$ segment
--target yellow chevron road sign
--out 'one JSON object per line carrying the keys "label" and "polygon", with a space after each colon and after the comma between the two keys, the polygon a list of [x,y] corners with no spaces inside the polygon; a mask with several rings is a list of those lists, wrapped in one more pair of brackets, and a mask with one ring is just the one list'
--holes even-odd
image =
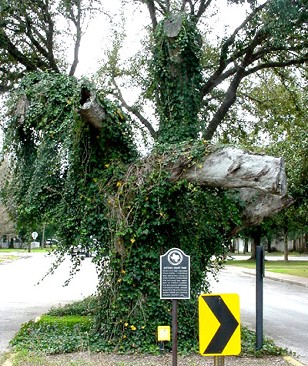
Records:
{"label": "yellow chevron road sign", "polygon": [[240,315],[239,296],[236,294],[203,294],[199,296],[199,344],[200,354],[204,356],[215,356],[238,355],[241,350],[240,319]]}

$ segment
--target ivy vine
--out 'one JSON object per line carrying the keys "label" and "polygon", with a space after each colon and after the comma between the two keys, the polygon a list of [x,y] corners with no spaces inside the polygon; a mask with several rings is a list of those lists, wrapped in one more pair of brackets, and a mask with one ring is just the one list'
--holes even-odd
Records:
{"label": "ivy vine", "polygon": [[[70,77],[53,73],[34,73],[26,76],[11,102],[11,119],[6,132],[6,150],[10,152],[12,159],[13,175],[2,192],[4,199],[14,201],[15,213],[19,226],[29,232],[44,222],[55,224],[60,242],[57,252],[61,255],[70,252],[71,246],[80,244],[94,253],[100,276],[99,303],[96,320],[97,349],[138,350],[156,348],[156,326],[171,323],[170,302],[159,299],[159,256],[172,247],[178,247],[191,256],[191,300],[180,305],[179,320],[182,324],[179,339],[183,347],[193,348],[197,341],[197,314],[196,299],[199,292],[207,289],[207,272],[217,272],[221,262],[211,260],[212,256],[219,257],[223,252],[223,246],[234,226],[240,225],[240,207],[232,194],[224,190],[202,187],[188,182],[180,177],[170,179],[176,163],[187,168],[199,163],[202,158],[211,151],[212,147],[204,141],[188,139],[196,134],[188,107],[188,94],[181,113],[184,121],[173,133],[179,135],[177,143],[159,143],[149,157],[141,159],[135,146],[129,117],[114,103],[97,94],[97,100],[107,113],[100,130],[90,125],[79,115],[82,82]],[[161,140],[167,139],[167,133],[162,126]],[[183,44],[188,47],[187,33],[183,33]],[[176,124],[176,117],[167,122]],[[179,103],[175,95],[172,103]]]}
{"label": "ivy vine", "polygon": [[[197,138],[200,130],[200,126],[198,116],[201,101],[200,96],[200,91],[202,80],[201,66],[200,65],[201,37],[195,25],[194,21],[186,13],[175,15],[170,15],[171,19],[167,18],[160,22],[157,27],[155,33],[152,67],[153,81],[152,87],[156,92],[157,112],[160,120],[159,137],[159,141],[165,143],[174,143]],[[166,31],[166,22],[174,20],[180,24],[180,28],[176,36],[170,36]]]}

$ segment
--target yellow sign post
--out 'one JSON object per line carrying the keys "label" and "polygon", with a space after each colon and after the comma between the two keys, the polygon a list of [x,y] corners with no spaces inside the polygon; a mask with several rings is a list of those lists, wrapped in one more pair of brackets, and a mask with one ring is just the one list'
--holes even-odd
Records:
{"label": "yellow sign post", "polygon": [[199,344],[200,354],[204,356],[215,356],[238,355],[241,350],[240,317],[239,296],[236,294],[203,294],[199,296]]}
{"label": "yellow sign post", "polygon": [[157,339],[159,342],[166,341],[170,341],[170,326],[158,326],[157,331]]}

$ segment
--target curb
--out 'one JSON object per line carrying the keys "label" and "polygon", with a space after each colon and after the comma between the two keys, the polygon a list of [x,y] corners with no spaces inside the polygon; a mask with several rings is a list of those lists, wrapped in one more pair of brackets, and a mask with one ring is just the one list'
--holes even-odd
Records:
{"label": "curb", "polygon": [[297,366],[305,366],[305,365],[289,356],[285,356],[283,357],[285,361],[287,361],[290,365]]}
{"label": "curb", "polygon": [[12,356],[7,360],[6,360],[2,366],[12,366],[13,365],[12,360],[13,360],[13,356]]}
{"label": "curb", "polygon": [[266,271],[265,274],[264,278],[267,279],[273,280],[274,281],[283,282],[291,284],[296,285],[303,287],[308,288],[308,282],[300,279],[294,278],[295,279],[288,277],[289,278],[283,277],[275,277],[275,275],[271,272]]}
{"label": "curb", "polygon": [[[308,288],[308,281],[301,281],[300,279],[294,278],[293,280],[293,278],[278,276],[274,276],[276,275],[272,272],[266,271],[264,277],[264,279],[273,280],[271,281],[290,283],[288,284],[297,285],[303,287]],[[243,269],[243,271],[242,272],[246,274],[255,276],[255,272],[250,271],[246,268],[242,267]]]}

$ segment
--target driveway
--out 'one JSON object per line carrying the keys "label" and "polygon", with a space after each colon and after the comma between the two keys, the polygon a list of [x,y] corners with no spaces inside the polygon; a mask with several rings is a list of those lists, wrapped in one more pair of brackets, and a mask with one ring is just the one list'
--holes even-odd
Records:
{"label": "driveway", "polygon": [[8,263],[0,265],[0,353],[7,349],[9,341],[19,329],[22,324],[46,312],[51,307],[81,299],[95,293],[98,281],[95,267],[92,263],[90,258],[86,258],[82,263],[81,269],[77,273],[68,286],[63,286],[66,279],[68,279],[71,268],[72,267],[68,256],[54,274],[47,277],[42,282],[38,283],[44,276],[54,261],[56,257],[45,254],[37,253],[29,253],[28,255],[24,255],[18,260]]}

